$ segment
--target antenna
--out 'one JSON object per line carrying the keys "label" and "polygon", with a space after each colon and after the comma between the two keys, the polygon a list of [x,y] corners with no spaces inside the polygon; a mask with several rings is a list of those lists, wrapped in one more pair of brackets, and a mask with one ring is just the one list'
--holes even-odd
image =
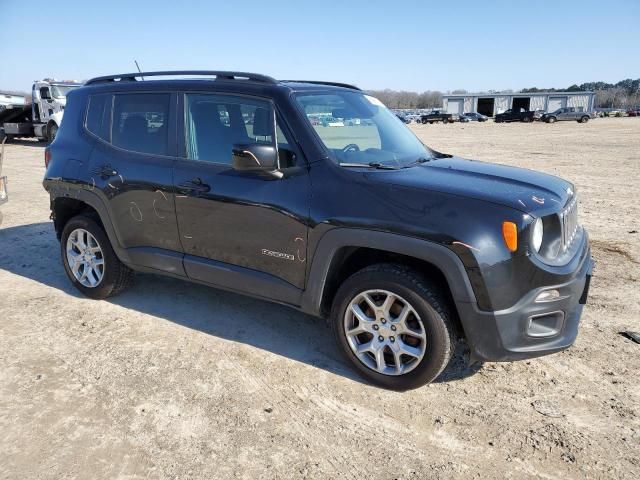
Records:
{"label": "antenna", "polygon": [[144,82],[144,75],[143,77],[142,72],[138,64],[137,60],[134,60],[134,61],[139,73],[141,74],[141,78]]}

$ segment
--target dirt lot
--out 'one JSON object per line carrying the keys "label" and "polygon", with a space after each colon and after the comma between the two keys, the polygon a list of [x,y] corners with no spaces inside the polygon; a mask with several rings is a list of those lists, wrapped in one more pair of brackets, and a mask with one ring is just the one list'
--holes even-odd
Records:
{"label": "dirt lot", "polygon": [[290,309],[200,286],[142,274],[132,289],[111,301],[96,302],[79,296],[65,277],[48,211],[48,199],[40,184],[44,172],[42,146],[32,141],[7,147],[4,174],[9,176],[10,202],[2,207],[4,218],[0,238],[0,479],[122,478],[285,478],[640,478],[640,346],[618,335],[622,329],[640,330],[640,186],[640,118],[597,119],[587,124],[470,124],[413,126],[416,133],[434,148],[462,156],[538,169],[572,179],[578,187],[582,221],[590,231],[597,268],[577,343],[565,353],[513,364],[486,364],[476,372],[456,364],[440,382],[408,393],[393,393],[363,383],[343,363],[324,324]]}

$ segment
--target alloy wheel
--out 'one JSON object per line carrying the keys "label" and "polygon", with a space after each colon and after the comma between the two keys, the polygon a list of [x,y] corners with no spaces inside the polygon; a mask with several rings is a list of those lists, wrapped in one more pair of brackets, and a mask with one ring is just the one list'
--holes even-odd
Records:
{"label": "alloy wheel", "polygon": [[367,290],[356,295],[349,304],[345,313],[343,323],[345,336],[352,351],[360,362],[372,370],[382,374],[396,376],[406,374],[418,366],[425,355],[427,338],[423,323],[414,307],[403,297],[386,290]]}
{"label": "alloy wheel", "polygon": [[88,288],[95,288],[100,284],[104,277],[105,268],[103,252],[99,244],[94,236],[86,230],[79,228],[74,230],[69,234],[66,245],[66,260],[71,272],[79,283]]}

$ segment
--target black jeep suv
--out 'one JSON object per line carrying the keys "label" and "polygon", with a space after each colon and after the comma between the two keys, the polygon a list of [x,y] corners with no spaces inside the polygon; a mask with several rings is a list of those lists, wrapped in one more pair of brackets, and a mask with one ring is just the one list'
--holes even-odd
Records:
{"label": "black jeep suv", "polygon": [[[120,292],[130,283],[134,271],[159,273],[227,289],[288,305],[316,316],[329,318],[341,350],[360,373],[378,385],[401,390],[420,386],[436,378],[449,362],[457,338],[466,340],[472,361],[507,361],[549,354],[569,347],[575,340],[592,268],[587,232],[578,224],[575,187],[561,179],[532,171],[458,158],[426,148],[380,101],[349,85],[310,81],[277,81],[267,76],[237,72],[188,71],[117,75],[93,79],[68,95],[64,121],[55,140],[45,152],[46,171],[44,186],[50,195],[52,217],[61,246],[62,262],[71,282],[86,296],[100,300]],[[325,117],[334,119],[327,128],[312,119]]]}

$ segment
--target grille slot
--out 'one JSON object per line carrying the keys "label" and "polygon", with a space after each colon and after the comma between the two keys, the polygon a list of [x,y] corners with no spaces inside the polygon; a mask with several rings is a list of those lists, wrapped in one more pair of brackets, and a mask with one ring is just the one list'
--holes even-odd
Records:
{"label": "grille slot", "polygon": [[578,229],[578,206],[577,197],[576,196],[560,215],[560,217],[562,228],[562,248],[565,252],[571,245],[576,236]]}

